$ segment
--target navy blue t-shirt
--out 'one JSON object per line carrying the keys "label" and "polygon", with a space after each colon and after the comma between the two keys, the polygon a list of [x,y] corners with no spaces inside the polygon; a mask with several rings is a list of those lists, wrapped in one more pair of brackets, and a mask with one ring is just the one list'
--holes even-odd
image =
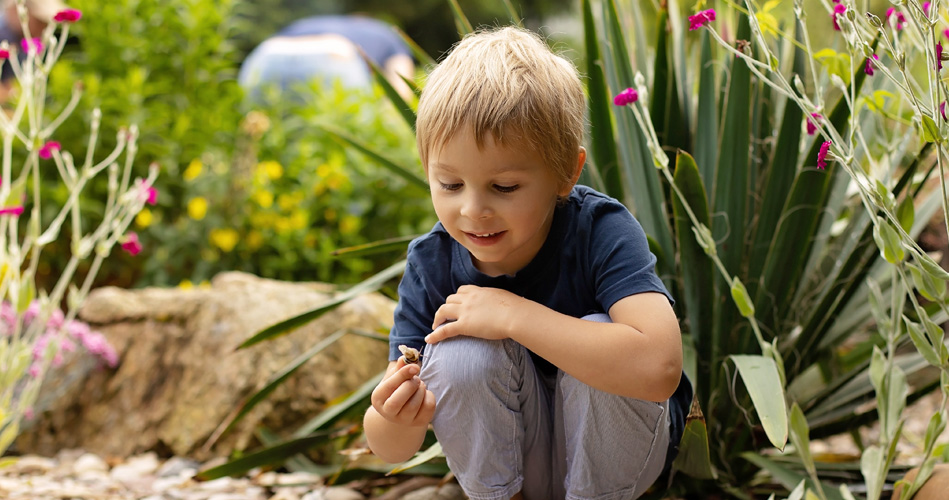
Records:
{"label": "navy blue t-shirt", "polygon": [[401,354],[397,347],[402,344],[419,349],[424,346],[424,337],[429,333],[436,310],[461,286],[466,284],[503,289],[567,315],[578,318],[593,313],[607,313],[615,302],[630,295],[646,292],[660,292],[673,300],[655,272],[656,257],[649,251],[646,236],[639,223],[621,203],[588,187],[576,185],[564,204],[556,208],[550,231],[544,244],[532,261],[514,275],[491,277],[476,269],[468,251],[451,237],[439,222],[429,233],[414,240],[409,246],[407,267],[399,288],[399,299],[390,336],[390,360],[396,360]]}
{"label": "navy blue t-shirt", "polygon": [[[621,203],[586,186],[575,186],[564,204],[556,208],[550,231],[542,247],[532,261],[514,275],[491,277],[476,269],[467,250],[450,236],[440,222],[428,233],[412,241],[408,250],[408,263],[399,288],[399,301],[394,314],[394,325],[390,333],[390,362],[401,356],[398,346],[404,344],[421,350],[424,345],[424,337],[430,332],[435,312],[459,287],[466,284],[503,289],[575,318],[594,313],[607,313],[614,303],[628,296],[645,292],[662,292],[673,304],[673,299],[655,272],[656,257],[650,252],[645,234],[640,224]],[[670,400],[670,443],[666,459],[668,467],[677,454],[692,396],[691,384],[683,372],[679,386]],[[531,353],[538,369],[548,374],[556,369],[553,365]]]}

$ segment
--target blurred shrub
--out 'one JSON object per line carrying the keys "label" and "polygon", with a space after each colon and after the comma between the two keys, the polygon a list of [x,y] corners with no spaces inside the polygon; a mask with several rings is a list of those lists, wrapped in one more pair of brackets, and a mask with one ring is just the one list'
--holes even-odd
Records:
{"label": "blurred shrub", "polygon": [[429,206],[426,191],[391,174],[354,149],[345,147],[318,126],[323,122],[350,134],[373,138],[373,146],[403,164],[418,165],[413,132],[379,91],[371,96],[338,88],[322,89],[315,84],[296,93],[270,93],[264,104],[243,118],[234,155],[231,159],[211,153],[194,157],[183,171],[184,192],[181,201],[187,215],[172,223],[158,223],[147,213],[140,217],[140,226],[147,226],[163,243],[147,266],[147,274],[153,282],[174,284],[183,279],[193,283],[209,279],[222,270],[242,270],[277,279],[355,282],[391,262],[391,255],[380,255],[376,263],[368,257],[333,258],[333,250],[397,236],[425,232],[436,220]]}
{"label": "blurred shrub", "polygon": [[[353,282],[377,267],[369,258],[332,259],[333,249],[426,230],[434,221],[423,191],[385,174],[360,153],[346,150],[314,125],[321,120],[349,132],[372,133],[374,146],[406,164],[417,165],[413,134],[381,95],[349,95],[339,90],[304,89],[293,97],[272,93],[263,108],[239,129],[248,107],[234,77],[241,61],[231,42],[238,35],[236,10],[247,3],[236,0],[118,0],[107,2],[71,1],[91,22],[76,26],[74,39],[51,76],[48,91],[51,109],[58,109],[70,98],[73,82],[79,81],[85,89],[76,114],[86,119],[63,124],[54,138],[80,159],[86,152],[90,111],[97,106],[106,115],[121,118],[100,130],[100,147],[113,148],[118,125],[138,124],[140,131],[138,159],[143,167],[155,161],[163,170],[156,187],[160,193],[158,205],[142,212],[134,223],[145,248],[137,260],[117,255],[104,264],[97,283],[122,286],[165,285],[203,281],[224,270],[242,270],[273,278]],[[51,249],[39,272],[52,282],[68,251]],[[47,187],[53,199],[62,202],[68,193],[52,185]],[[104,199],[105,183],[89,186]]]}

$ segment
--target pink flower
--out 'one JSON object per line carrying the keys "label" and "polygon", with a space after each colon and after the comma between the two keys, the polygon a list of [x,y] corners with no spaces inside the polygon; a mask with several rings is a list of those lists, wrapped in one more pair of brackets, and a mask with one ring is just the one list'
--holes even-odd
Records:
{"label": "pink flower", "polygon": [[139,241],[137,234],[135,232],[131,232],[126,235],[125,241],[121,244],[121,248],[130,254],[134,256],[141,252],[143,247]]}
{"label": "pink flower", "polygon": [[40,38],[34,38],[36,37],[28,39],[25,38],[21,40],[21,46],[24,51],[28,53],[41,53],[44,47]]}
{"label": "pink flower", "polygon": [[821,146],[818,154],[817,161],[817,167],[822,170],[825,169],[827,164],[825,160],[831,145],[831,141],[825,141]]}
{"label": "pink flower", "polygon": [[143,198],[145,199],[146,203],[153,206],[157,204],[158,191],[152,186],[148,185],[146,180],[141,179],[139,183]]}
{"label": "pink flower", "polygon": [[716,13],[714,9],[709,9],[707,10],[698,12],[698,13],[689,17],[690,26],[689,31],[697,30],[702,27],[707,23],[716,20]]}
{"label": "pink flower", "polygon": [[619,106],[623,106],[634,103],[638,100],[638,93],[635,89],[631,88],[627,88],[618,94],[614,97],[614,105]]}
{"label": "pink flower", "polygon": [[31,364],[31,365],[28,372],[31,377],[35,378],[39,377],[42,371],[41,366],[39,363],[35,362]]}
{"label": "pink flower", "polygon": [[33,420],[34,416],[35,416],[34,409],[31,407],[27,407],[24,411],[24,417],[28,420]]}
{"label": "pink flower", "polygon": [[839,25],[837,21],[837,16],[845,14],[847,8],[844,4],[838,3],[834,5],[834,11],[832,15],[832,19],[835,30],[840,31]]}
{"label": "pink flower", "polygon": [[871,58],[867,58],[865,66],[865,73],[870,76],[874,76],[874,66],[872,62],[874,60],[879,60],[879,56],[877,54],[873,54]]}
{"label": "pink flower", "polygon": [[46,159],[51,159],[53,150],[60,150],[61,146],[59,142],[55,141],[48,141],[41,147],[38,153],[41,158]]}
{"label": "pink flower", "polygon": [[944,120],[945,121],[949,121],[949,118],[947,118],[946,107],[947,103],[944,101],[940,103],[940,112]]}
{"label": "pink flower", "polygon": [[78,21],[82,15],[81,11],[74,9],[64,9],[54,15],[53,19],[57,22],[61,22],[72,23]]}
{"label": "pink flower", "polygon": [[24,211],[24,206],[20,205],[10,207],[0,208],[0,215],[10,215],[17,216],[21,215]]}
{"label": "pink flower", "polygon": [[905,26],[907,22],[905,16],[901,11],[897,11],[894,7],[890,7],[886,12],[885,17],[887,21],[895,14],[895,20],[896,18],[895,26],[897,30],[902,30]]}
{"label": "pink flower", "polygon": [[[814,135],[817,129],[817,126],[815,122],[819,122],[823,118],[821,114],[817,113],[811,113],[811,117],[806,121],[807,135]],[[813,117],[813,122],[811,118]]]}
{"label": "pink flower", "polygon": [[10,54],[9,50],[1,49],[0,50],[0,59],[9,59],[10,55]]}
{"label": "pink flower", "polygon": [[922,7],[925,16],[928,18],[929,16],[930,3],[931,2],[927,1],[922,3]]}
{"label": "pink flower", "polygon": [[949,28],[948,28],[944,30],[943,33],[946,38],[949,39]]}

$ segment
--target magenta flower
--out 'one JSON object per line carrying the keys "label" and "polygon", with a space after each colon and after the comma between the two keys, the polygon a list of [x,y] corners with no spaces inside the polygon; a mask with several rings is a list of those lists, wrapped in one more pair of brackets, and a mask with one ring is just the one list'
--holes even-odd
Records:
{"label": "magenta flower", "polygon": [[947,105],[946,101],[944,101],[940,103],[940,112],[944,120],[945,121],[949,121],[949,117],[947,117],[946,109],[946,105]]}
{"label": "magenta flower", "polygon": [[821,146],[817,158],[817,167],[822,170],[825,169],[827,164],[825,160],[831,145],[831,141],[825,141]]}
{"label": "magenta flower", "polygon": [[902,12],[895,9],[895,7],[891,7],[886,11],[885,18],[889,22],[890,17],[895,15],[895,26],[897,30],[902,30],[907,23],[905,16]]}
{"label": "magenta flower", "polygon": [[40,38],[34,38],[36,37],[28,39],[25,38],[21,40],[21,46],[24,51],[28,53],[41,53],[44,47]]}
{"label": "magenta flower", "polygon": [[614,105],[619,106],[625,106],[629,104],[635,103],[638,99],[638,93],[635,89],[631,88],[627,88],[618,94],[614,98]]}
{"label": "magenta flower", "polygon": [[832,17],[833,25],[835,30],[840,31],[839,25],[837,21],[837,16],[845,14],[847,7],[841,3],[837,3],[834,7],[834,12],[832,13]]}
{"label": "magenta flower", "polygon": [[879,60],[879,56],[877,54],[873,54],[871,58],[867,58],[865,66],[865,73],[870,76],[874,76],[874,65],[872,61]]}
{"label": "magenta flower", "polygon": [[924,14],[928,19],[929,16],[929,11],[931,3],[928,1],[924,2],[923,1],[922,7]]}
{"label": "magenta flower", "polygon": [[948,28],[944,30],[943,33],[946,38],[949,39],[949,28]]}
{"label": "magenta flower", "polygon": [[817,113],[811,113],[811,118],[808,118],[806,122],[807,134],[810,135],[814,135],[817,129],[817,124],[814,122],[819,122],[823,118],[821,114]]}
{"label": "magenta flower", "polygon": [[0,50],[0,59],[9,59],[10,55],[10,54],[9,50],[1,49]]}
{"label": "magenta flower", "polygon": [[139,185],[141,192],[142,196],[147,204],[155,206],[157,202],[158,192],[153,186],[148,185],[146,179],[142,179],[139,181]]}
{"label": "magenta flower", "polygon": [[42,371],[41,369],[41,365],[35,362],[31,364],[31,365],[28,372],[31,377],[36,378],[40,375]]}
{"label": "magenta flower", "polygon": [[24,211],[24,206],[20,205],[10,207],[0,208],[0,215],[10,215],[17,216],[21,215]]}
{"label": "magenta flower", "polygon": [[61,22],[72,23],[78,21],[82,16],[81,11],[74,9],[65,9],[55,14],[53,18],[56,22]]}
{"label": "magenta flower", "polygon": [[59,142],[55,141],[48,141],[41,147],[38,153],[41,158],[46,159],[50,159],[52,156],[54,150],[60,150],[61,146]]}
{"label": "magenta flower", "polygon": [[689,31],[697,30],[706,24],[716,19],[716,13],[714,9],[709,9],[688,17],[690,25]]}
{"label": "magenta flower", "polygon": [[133,256],[139,254],[143,248],[138,238],[137,233],[131,232],[126,235],[125,240],[121,245],[121,248]]}

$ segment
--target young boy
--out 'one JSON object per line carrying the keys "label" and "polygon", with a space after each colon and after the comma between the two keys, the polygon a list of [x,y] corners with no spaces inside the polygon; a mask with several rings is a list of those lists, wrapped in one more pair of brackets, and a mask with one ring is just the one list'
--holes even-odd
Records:
{"label": "young boy", "polygon": [[[385,377],[375,390],[365,420],[366,435],[373,453],[390,463],[406,460],[419,450],[430,422],[460,485],[471,499],[629,499],[639,497],[660,474],[681,434],[683,409],[670,412],[669,398],[675,392],[692,401],[687,380],[680,389],[682,358],[680,333],[671,298],[656,274],[643,229],[621,203],[576,183],[587,155],[581,146],[585,105],[583,89],[574,65],[554,54],[538,36],[515,27],[468,35],[430,75],[419,104],[417,126],[418,145],[439,224],[411,244],[390,340],[390,363]],[[423,350],[422,365],[406,364],[398,348],[402,344]]]}

